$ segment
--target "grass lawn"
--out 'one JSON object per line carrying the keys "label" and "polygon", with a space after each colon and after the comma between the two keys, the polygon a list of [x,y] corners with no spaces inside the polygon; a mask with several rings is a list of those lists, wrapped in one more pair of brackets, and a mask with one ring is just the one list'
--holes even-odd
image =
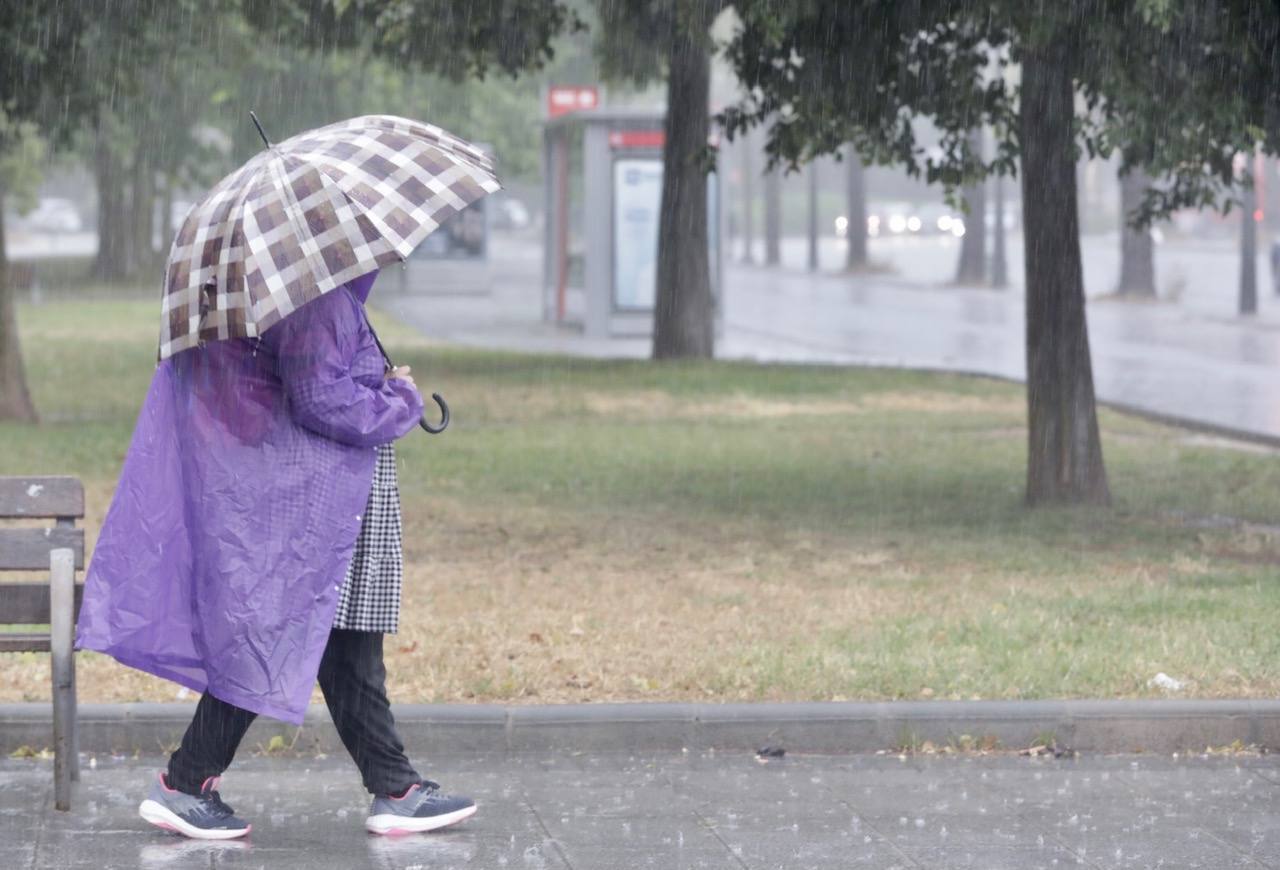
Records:
{"label": "grass lawn", "polygon": [[[395,356],[412,364],[421,386],[444,393],[454,408],[454,424],[445,436],[410,435],[399,444],[407,562],[402,631],[387,644],[390,689],[396,701],[514,701],[1113,697],[1161,695],[1147,683],[1159,671],[1184,681],[1189,697],[1255,697],[1280,695],[1280,465],[1274,452],[1203,437],[1104,411],[1101,424],[1115,507],[1026,511],[1021,504],[1025,455],[1024,399],[1020,387],[976,379],[894,371],[714,363],[655,365],[478,352],[431,345],[384,319],[379,328]],[[0,424],[0,473],[71,473],[87,482],[90,542],[105,512],[151,372],[157,323],[154,301],[55,302],[20,310],[29,377],[45,422],[37,428]],[[173,700],[176,688],[89,653],[79,659],[83,700]],[[0,655],[0,701],[48,698],[47,656]]]}

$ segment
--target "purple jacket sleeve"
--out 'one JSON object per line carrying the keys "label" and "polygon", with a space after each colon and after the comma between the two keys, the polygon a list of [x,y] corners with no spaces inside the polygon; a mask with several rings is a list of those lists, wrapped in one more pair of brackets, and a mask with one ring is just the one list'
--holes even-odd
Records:
{"label": "purple jacket sleeve", "polygon": [[307,304],[264,333],[261,342],[275,354],[291,417],[300,425],[320,435],[353,446],[373,446],[392,442],[411,430],[422,416],[423,402],[417,391],[403,381],[355,376],[354,369],[374,366],[381,372],[381,357],[370,359],[377,352],[357,302],[345,288],[339,288]]}

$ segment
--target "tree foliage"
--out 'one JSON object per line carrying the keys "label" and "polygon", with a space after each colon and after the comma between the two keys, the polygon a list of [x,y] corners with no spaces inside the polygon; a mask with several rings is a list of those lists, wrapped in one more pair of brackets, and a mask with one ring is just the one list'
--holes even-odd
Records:
{"label": "tree foliage", "polygon": [[[1118,151],[1124,168],[1144,166],[1156,180],[1138,217],[1145,223],[1181,207],[1227,206],[1232,194],[1235,155],[1259,145],[1280,154],[1280,90],[1275,85],[1280,63],[1280,4],[1247,0],[858,0],[841,3],[806,0],[782,5],[766,0],[741,0],[736,4],[742,24],[726,53],[747,88],[745,98],[722,114],[731,133],[774,119],[766,147],[772,161],[794,166],[853,141],[868,162],[897,165],[952,192],[967,181],[995,172],[1013,174],[1019,153],[1017,69],[1027,53],[1052,45],[1061,49],[1079,96],[1074,128],[1081,153],[1104,158]],[[995,131],[996,152],[985,162],[966,144],[967,130],[980,125]],[[936,150],[921,145],[919,118],[928,119],[941,138]]]}
{"label": "tree foliage", "polygon": [[47,154],[46,141],[40,136],[38,126],[33,122],[10,119],[4,110],[0,108],[0,140],[6,144],[0,150],[0,190],[4,195],[7,203],[20,213],[30,210],[36,203],[36,192],[42,176],[41,170]]}
{"label": "tree foliage", "polygon": [[512,77],[526,71],[540,69],[554,58],[554,38],[562,32],[582,27],[582,20],[565,0],[472,0],[463,4],[447,0],[242,0],[247,19],[261,32],[283,45],[302,45],[316,50],[357,49],[394,62],[411,64],[456,81],[484,77],[495,68]]}
{"label": "tree foliage", "polygon": [[597,23],[593,33],[602,73],[607,79],[629,82],[639,87],[664,78],[668,75],[670,49],[677,36],[686,35],[696,40],[709,53],[712,49],[710,30],[713,21],[731,4],[731,0],[596,0],[595,8]]}

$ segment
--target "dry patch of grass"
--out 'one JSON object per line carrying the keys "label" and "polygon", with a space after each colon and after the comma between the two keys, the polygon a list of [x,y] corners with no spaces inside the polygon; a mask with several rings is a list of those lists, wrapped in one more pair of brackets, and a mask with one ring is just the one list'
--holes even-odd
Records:
{"label": "dry patch of grass", "polygon": [[1017,414],[1023,411],[1023,403],[1014,397],[953,394],[938,392],[878,392],[851,399],[814,398],[786,399],[739,394],[694,400],[657,390],[624,393],[591,391],[581,395],[581,401],[589,413],[600,416],[633,419],[660,417],[666,419],[761,419],[800,416],[839,416],[875,414],[881,412],[903,412],[937,414]]}
{"label": "dry patch of grass", "polygon": [[[878,620],[910,611],[913,595],[905,584],[887,589],[875,581],[910,573],[910,568],[893,559],[847,547],[814,549],[767,540],[736,524],[669,529],[655,518],[603,517],[600,523],[548,518],[526,509],[477,516],[472,508],[450,503],[440,508],[406,579],[406,624],[390,658],[397,693],[413,698],[567,701],[674,698],[754,698],[753,687],[735,681],[744,648],[795,646],[834,625],[861,632]],[[810,685],[791,688],[806,695],[822,694],[820,675]],[[427,553],[433,554],[429,569],[421,564]]]}
{"label": "dry patch of grass", "polygon": [[[921,605],[921,593],[909,586],[915,570],[896,554],[816,541],[809,536],[774,536],[741,523],[671,528],[656,517],[572,517],[525,507],[475,507],[452,498],[434,500],[427,515],[406,515],[406,570],[401,632],[386,641],[390,688],[396,700],[577,701],[633,699],[745,699],[757,696],[749,682],[739,678],[744,650],[803,645],[831,626],[864,633],[878,620],[905,615]],[[191,696],[171,684],[124,667],[99,654],[78,657],[82,701],[169,700]],[[47,698],[48,656],[0,656],[0,702]],[[823,674],[814,671],[811,682],[770,696],[825,697]]]}

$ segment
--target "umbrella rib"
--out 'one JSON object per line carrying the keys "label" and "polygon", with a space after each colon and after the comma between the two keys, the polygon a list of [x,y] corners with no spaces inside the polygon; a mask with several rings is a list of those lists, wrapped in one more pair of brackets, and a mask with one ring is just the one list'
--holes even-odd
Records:
{"label": "umbrella rib", "polygon": [[329,172],[326,167],[318,163],[311,163],[312,167],[332,184],[343,197],[350,204],[372,223],[387,242],[392,245],[398,257],[402,260],[406,257],[408,253],[401,253],[398,245],[391,240],[399,235],[399,234],[371,210],[353,198],[344,188],[341,181]]}
{"label": "umbrella rib", "polygon": [[[245,253],[250,253],[248,234],[243,232],[244,217],[242,212],[254,185],[249,183],[242,186],[234,203],[229,209],[225,224],[228,234],[225,238],[225,244],[220,252],[219,267],[224,267],[229,264],[224,261],[224,255],[228,252],[235,237],[235,229],[238,224],[242,231],[242,246],[245,250],[241,255],[241,268],[240,287],[235,289],[245,295],[246,321],[246,328],[256,329],[256,323],[247,315],[252,312],[247,295],[247,266]],[[229,295],[231,291],[228,274],[225,268],[219,269],[225,292]],[[269,159],[253,174],[256,175],[271,165]]]}
{"label": "umbrella rib", "polygon": [[294,228],[300,249],[304,252],[304,259],[320,295],[333,287],[320,289],[324,283],[325,277],[329,277],[327,267],[318,271],[315,261],[317,257],[323,261],[308,227],[300,221],[301,217],[298,213],[303,209],[288,181],[288,173],[283,171],[285,156],[281,154],[280,163],[281,171],[277,176],[285,197],[292,207],[285,209],[286,216]]}

